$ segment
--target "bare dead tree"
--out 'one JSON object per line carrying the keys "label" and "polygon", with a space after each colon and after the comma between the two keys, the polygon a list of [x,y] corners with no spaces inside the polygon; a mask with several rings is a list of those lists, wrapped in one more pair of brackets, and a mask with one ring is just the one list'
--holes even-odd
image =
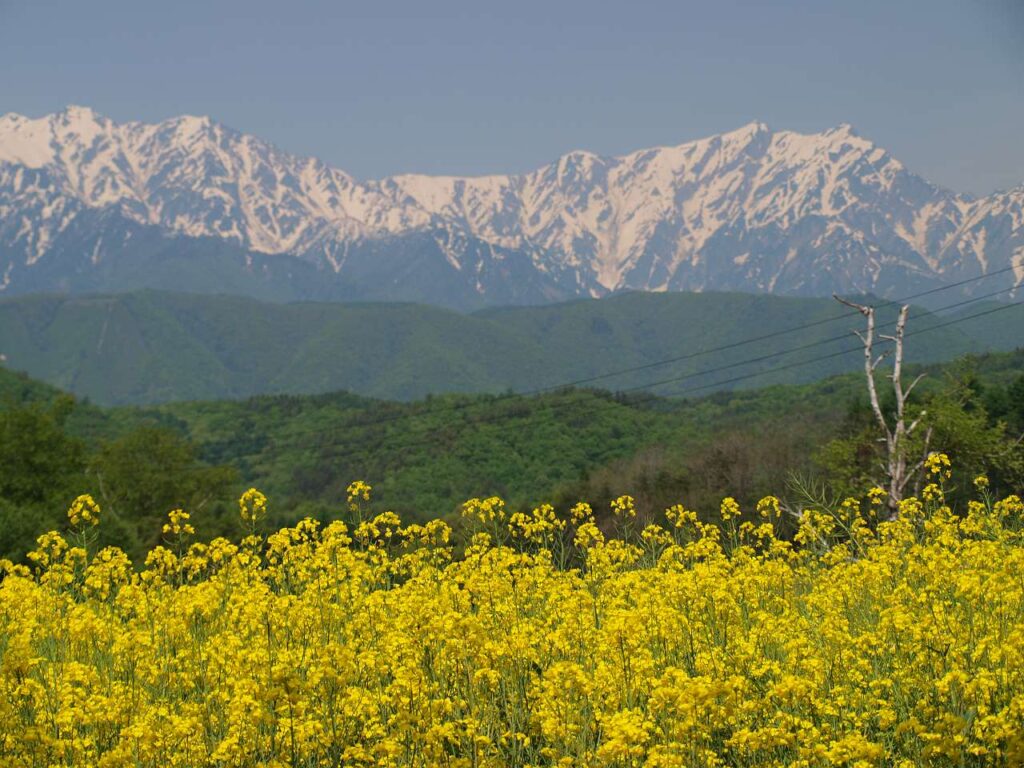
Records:
{"label": "bare dead tree", "polygon": [[895,397],[895,411],[890,424],[881,407],[874,373],[890,352],[884,352],[876,356],[874,350],[876,318],[874,307],[855,303],[834,295],[837,301],[860,312],[867,319],[865,332],[855,331],[864,346],[865,374],[872,411],[884,436],[886,458],[881,468],[885,472],[888,484],[890,518],[897,516],[899,503],[909,482],[920,472],[927,456],[931,435],[931,427],[925,432],[923,456],[912,464],[909,455],[909,439],[921,424],[926,412],[922,411],[910,424],[906,424],[906,405],[911,392],[925,375],[919,375],[905,389],[902,382],[902,374],[904,355],[904,338],[909,309],[909,305],[902,305],[899,311],[894,335],[879,334],[879,338],[892,342],[893,365],[890,377]]}

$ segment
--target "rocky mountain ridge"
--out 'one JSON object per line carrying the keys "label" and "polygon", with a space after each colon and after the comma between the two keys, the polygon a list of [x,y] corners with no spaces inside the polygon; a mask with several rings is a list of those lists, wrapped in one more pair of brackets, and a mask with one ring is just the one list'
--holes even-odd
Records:
{"label": "rocky mountain ridge", "polygon": [[671,291],[735,290],[802,295],[853,292],[895,296],[991,272],[983,291],[1005,286],[1010,299],[1024,279],[1024,187],[976,199],[937,187],[907,170],[898,160],[845,125],[813,135],[771,130],[761,122],[700,140],[610,157],[575,151],[528,174],[473,177],[403,175],[363,182],[314,158],[298,157],[205,118],[185,116],[154,124],[114,122],[84,107],[73,107],[37,120],[11,114],[0,117],[0,292],[95,291],[158,287],[295,299],[416,300],[462,308],[601,296],[618,290]]}

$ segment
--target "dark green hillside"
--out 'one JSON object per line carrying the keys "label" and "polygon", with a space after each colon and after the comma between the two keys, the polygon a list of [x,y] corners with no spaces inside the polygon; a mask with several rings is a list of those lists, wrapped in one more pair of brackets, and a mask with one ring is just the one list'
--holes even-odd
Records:
{"label": "dark green hillside", "polygon": [[[849,331],[860,324],[832,300],[734,294],[633,294],[547,306],[489,310],[470,315],[417,304],[277,304],[236,297],[149,292],[83,297],[32,296],[0,300],[0,349],[10,367],[101,404],[155,403],[184,400],[238,398],[274,393],[307,394],[341,390],[392,400],[412,400],[429,394],[534,390],[673,358],[677,362],[586,382],[607,390],[629,390],[673,378],[653,390],[662,396],[702,394],[722,388],[811,381],[859,366],[859,353],[837,354],[858,346]],[[976,321],[979,335],[968,335],[958,324],[919,335],[911,347],[912,360],[948,360],[962,353],[1016,346],[1019,336],[1011,329],[1024,326],[1024,313],[1014,310]],[[910,328],[918,332],[946,320],[916,309]],[[717,348],[768,334],[773,337],[723,350]],[[892,322],[893,307],[881,311],[880,323]],[[747,377],[783,366],[769,377]]]}
{"label": "dark green hillside", "polygon": [[[655,392],[665,396],[699,395],[734,385],[760,387],[772,384],[806,382],[858,368],[862,360],[859,343],[850,331],[862,328],[862,319],[830,299],[797,298],[735,293],[629,293],[598,301],[581,301],[537,307],[514,307],[485,310],[477,313],[545,347],[549,354],[580,377],[600,375],[605,371],[644,365],[652,361],[683,356],[761,336],[770,338],[622,376],[602,378],[594,385],[614,390],[685,376],[689,378],[658,385]],[[908,358],[917,362],[948,360],[962,354],[1002,348],[966,334],[956,325],[927,330],[946,323],[949,319],[916,307],[911,313],[908,329],[919,334],[908,347]],[[879,309],[879,332],[891,334],[897,307],[889,305]],[[808,325],[812,326],[792,334],[784,331]],[[725,368],[712,374],[701,373],[713,368]],[[1024,312],[1018,323],[1024,332]],[[848,355],[835,355],[843,350],[852,350]]]}
{"label": "dark green hillside", "polygon": [[1005,306],[996,302],[987,301],[975,303],[954,312],[949,318],[960,321],[957,326],[965,333],[976,339],[983,340],[993,349],[1008,350],[1024,348],[1024,301],[1012,308],[1004,309],[977,317],[968,317]]}

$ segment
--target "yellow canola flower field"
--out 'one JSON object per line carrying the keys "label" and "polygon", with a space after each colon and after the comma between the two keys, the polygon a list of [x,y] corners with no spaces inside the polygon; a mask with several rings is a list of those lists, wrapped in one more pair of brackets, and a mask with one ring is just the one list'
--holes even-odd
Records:
{"label": "yellow canola flower field", "polygon": [[599,526],[585,503],[561,515],[549,506],[514,515],[497,499],[471,500],[463,512],[473,540],[456,551],[447,524],[405,525],[391,512],[357,522],[370,487],[353,483],[349,500],[356,524],[305,522],[263,538],[256,528],[268,502],[258,491],[246,492],[240,511],[254,531],[240,542],[190,543],[189,514],[175,509],[164,528],[168,546],[156,548],[139,570],[116,548],[93,552],[90,537],[103,513],[92,499],[76,500],[72,533],[43,535],[28,567],[6,563],[0,594],[0,766],[915,766],[1024,765],[1024,505],[1016,495],[996,502],[979,482],[980,499],[958,516],[944,503],[940,477],[917,498],[903,501],[896,521],[880,521],[883,493],[877,489],[832,511],[803,511],[793,541],[776,537],[783,510],[772,496],[749,512],[727,498],[719,528],[679,505],[646,527],[629,496],[615,502],[613,523]]}

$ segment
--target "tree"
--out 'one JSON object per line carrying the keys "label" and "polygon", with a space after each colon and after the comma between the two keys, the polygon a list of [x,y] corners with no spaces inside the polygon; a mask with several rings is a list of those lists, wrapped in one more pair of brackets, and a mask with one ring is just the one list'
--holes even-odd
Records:
{"label": "tree", "polygon": [[171,509],[182,508],[194,514],[215,503],[227,501],[236,480],[236,472],[229,467],[205,465],[198,460],[194,446],[172,430],[162,427],[144,426],[135,429],[116,440],[103,444],[89,462],[89,470],[99,488],[100,500],[105,512],[134,527],[138,543],[145,548],[155,543],[159,537],[160,521]]}
{"label": "tree", "polygon": [[893,368],[889,377],[892,383],[895,400],[894,412],[888,420],[882,409],[875,380],[875,371],[888,355],[888,351],[875,357],[874,347],[875,335],[875,310],[874,306],[858,304],[835,296],[837,301],[858,311],[866,318],[866,329],[863,333],[855,331],[864,348],[865,374],[872,412],[884,436],[885,448],[885,457],[882,468],[887,478],[890,515],[894,517],[908,484],[923,466],[930,440],[930,430],[925,434],[923,456],[915,463],[909,459],[910,438],[921,424],[926,412],[922,411],[910,424],[906,424],[906,404],[911,392],[924,376],[920,375],[908,386],[904,388],[902,380],[902,369],[904,357],[904,335],[910,305],[902,305],[899,311],[894,336],[880,335],[880,338],[893,343]]}
{"label": "tree", "polygon": [[1007,434],[1005,422],[992,419],[981,403],[970,399],[971,390],[954,382],[928,399],[928,418],[932,431],[932,445],[954,458],[952,481],[948,484],[947,495],[965,504],[971,494],[973,478],[981,474],[989,476],[993,492],[1016,490],[1024,479],[1024,457],[1017,439]]}
{"label": "tree", "polygon": [[20,561],[31,548],[36,537],[44,531],[61,525],[64,511],[72,498],[84,490],[84,443],[66,434],[64,425],[74,406],[72,397],[60,397],[51,403],[35,402],[13,405],[0,409],[0,557]]}
{"label": "tree", "polygon": [[80,441],[68,436],[64,430],[64,423],[73,408],[73,399],[63,396],[50,405],[37,402],[0,410],[0,497],[18,505],[46,504],[68,487],[70,479],[82,472],[84,447]]}
{"label": "tree", "polygon": [[1021,374],[1011,383],[1007,390],[1007,409],[1008,427],[1018,436],[1024,435],[1024,374]]}

